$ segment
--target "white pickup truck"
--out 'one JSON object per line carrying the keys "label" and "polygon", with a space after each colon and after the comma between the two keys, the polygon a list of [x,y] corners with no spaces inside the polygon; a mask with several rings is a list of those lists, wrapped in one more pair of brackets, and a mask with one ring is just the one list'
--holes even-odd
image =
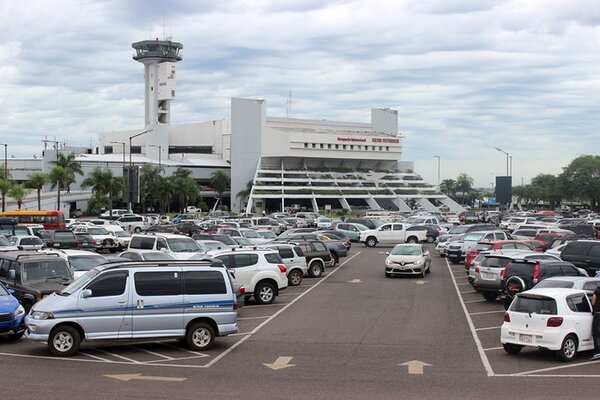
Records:
{"label": "white pickup truck", "polygon": [[378,243],[385,244],[412,243],[416,243],[427,240],[427,230],[406,232],[406,228],[412,225],[400,223],[388,223],[383,225],[382,225],[376,229],[363,231],[360,232],[358,240],[363,243],[368,247],[375,247]]}

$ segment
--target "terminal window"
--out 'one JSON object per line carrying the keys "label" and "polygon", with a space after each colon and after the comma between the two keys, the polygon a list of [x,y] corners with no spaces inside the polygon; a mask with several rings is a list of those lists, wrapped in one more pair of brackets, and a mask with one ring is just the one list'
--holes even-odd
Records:
{"label": "terminal window", "polygon": [[312,143],[312,148],[316,148],[316,144],[314,143]]}
{"label": "terminal window", "polygon": [[304,143],[304,147],[307,148],[308,148],[308,143]]}
{"label": "terminal window", "polygon": [[335,146],[335,149],[339,149],[339,145],[337,143]]}
{"label": "terminal window", "polygon": [[332,145],[331,144],[327,144],[327,148],[330,149],[332,148]]}
{"label": "terminal window", "polygon": [[320,148],[323,149],[324,147],[324,145],[322,144],[320,144]]}
{"label": "terminal window", "polygon": [[113,154],[113,146],[105,146],[104,149],[104,154]]}
{"label": "terminal window", "polygon": [[350,145],[350,149],[353,150],[354,149],[354,145]]}

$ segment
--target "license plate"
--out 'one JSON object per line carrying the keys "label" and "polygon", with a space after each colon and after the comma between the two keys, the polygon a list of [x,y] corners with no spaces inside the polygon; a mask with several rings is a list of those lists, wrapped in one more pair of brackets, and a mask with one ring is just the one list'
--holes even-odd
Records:
{"label": "license plate", "polygon": [[531,343],[532,339],[531,335],[527,335],[521,334],[519,336],[520,341],[526,343]]}
{"label": "license plate", "polygon": [[490,280],[494,280],[496,278],[496,274],[493,273],[481,272],[481,275],[482,279]]}
{"label": "license plate", "polygon": [[84,242],[82,243],[84,246],[90,244],[88,242]]}

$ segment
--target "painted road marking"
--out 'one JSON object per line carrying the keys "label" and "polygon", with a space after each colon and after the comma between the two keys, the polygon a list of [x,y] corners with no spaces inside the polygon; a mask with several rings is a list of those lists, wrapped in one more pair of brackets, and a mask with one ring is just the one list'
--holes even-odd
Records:
{"label": "painted road marking", "polygon": [[133,380],[149,381],[172,382],[184,382],[187,378],[174,377],[154,376],[145,376],[139,373],[137,374],[126,374],[108,375],[104,375],[105,377],[122,381],[127,382]]}
{"label": "painted road marking", "polygon": [[290,360],[291,361],[293,357],[285,356],[281,356],[277,358],[275,362],[268,364],[270,363],[263,363],[263,365],[273,370],[278,370],[296,366],[295,364],[290,364]]}
{"label": "painted road marking", "polygon": [[407,362],[400,364],[399,365],[408,367],[408,374],[415,374],[422,375],[424,372],[424,368],[426,367],[430,367],[433,365],[417,360],[412,360]]}
{"label": "painted road marking", "polygon": [[495,329],[499,329],[502,327],[500,326],[496,326],[492,327],[487,327],[481,328],[477,328],[476,331],[491,330]]}

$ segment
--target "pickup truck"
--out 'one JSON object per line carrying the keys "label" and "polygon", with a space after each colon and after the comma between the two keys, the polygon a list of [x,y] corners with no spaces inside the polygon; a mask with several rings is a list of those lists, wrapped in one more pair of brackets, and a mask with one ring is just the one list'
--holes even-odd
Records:
{"label": "pickup truck", "polygon": [[358,241],[364,243],[368,247],[375,247],[378,243],[387,244],[410,243],[416,243],[428,240],[427,239],[427,231],[411,231],[407,232],[406,229],[411,225],[400,223],[387,223],[375,229],[362,231],[359,235]]}

